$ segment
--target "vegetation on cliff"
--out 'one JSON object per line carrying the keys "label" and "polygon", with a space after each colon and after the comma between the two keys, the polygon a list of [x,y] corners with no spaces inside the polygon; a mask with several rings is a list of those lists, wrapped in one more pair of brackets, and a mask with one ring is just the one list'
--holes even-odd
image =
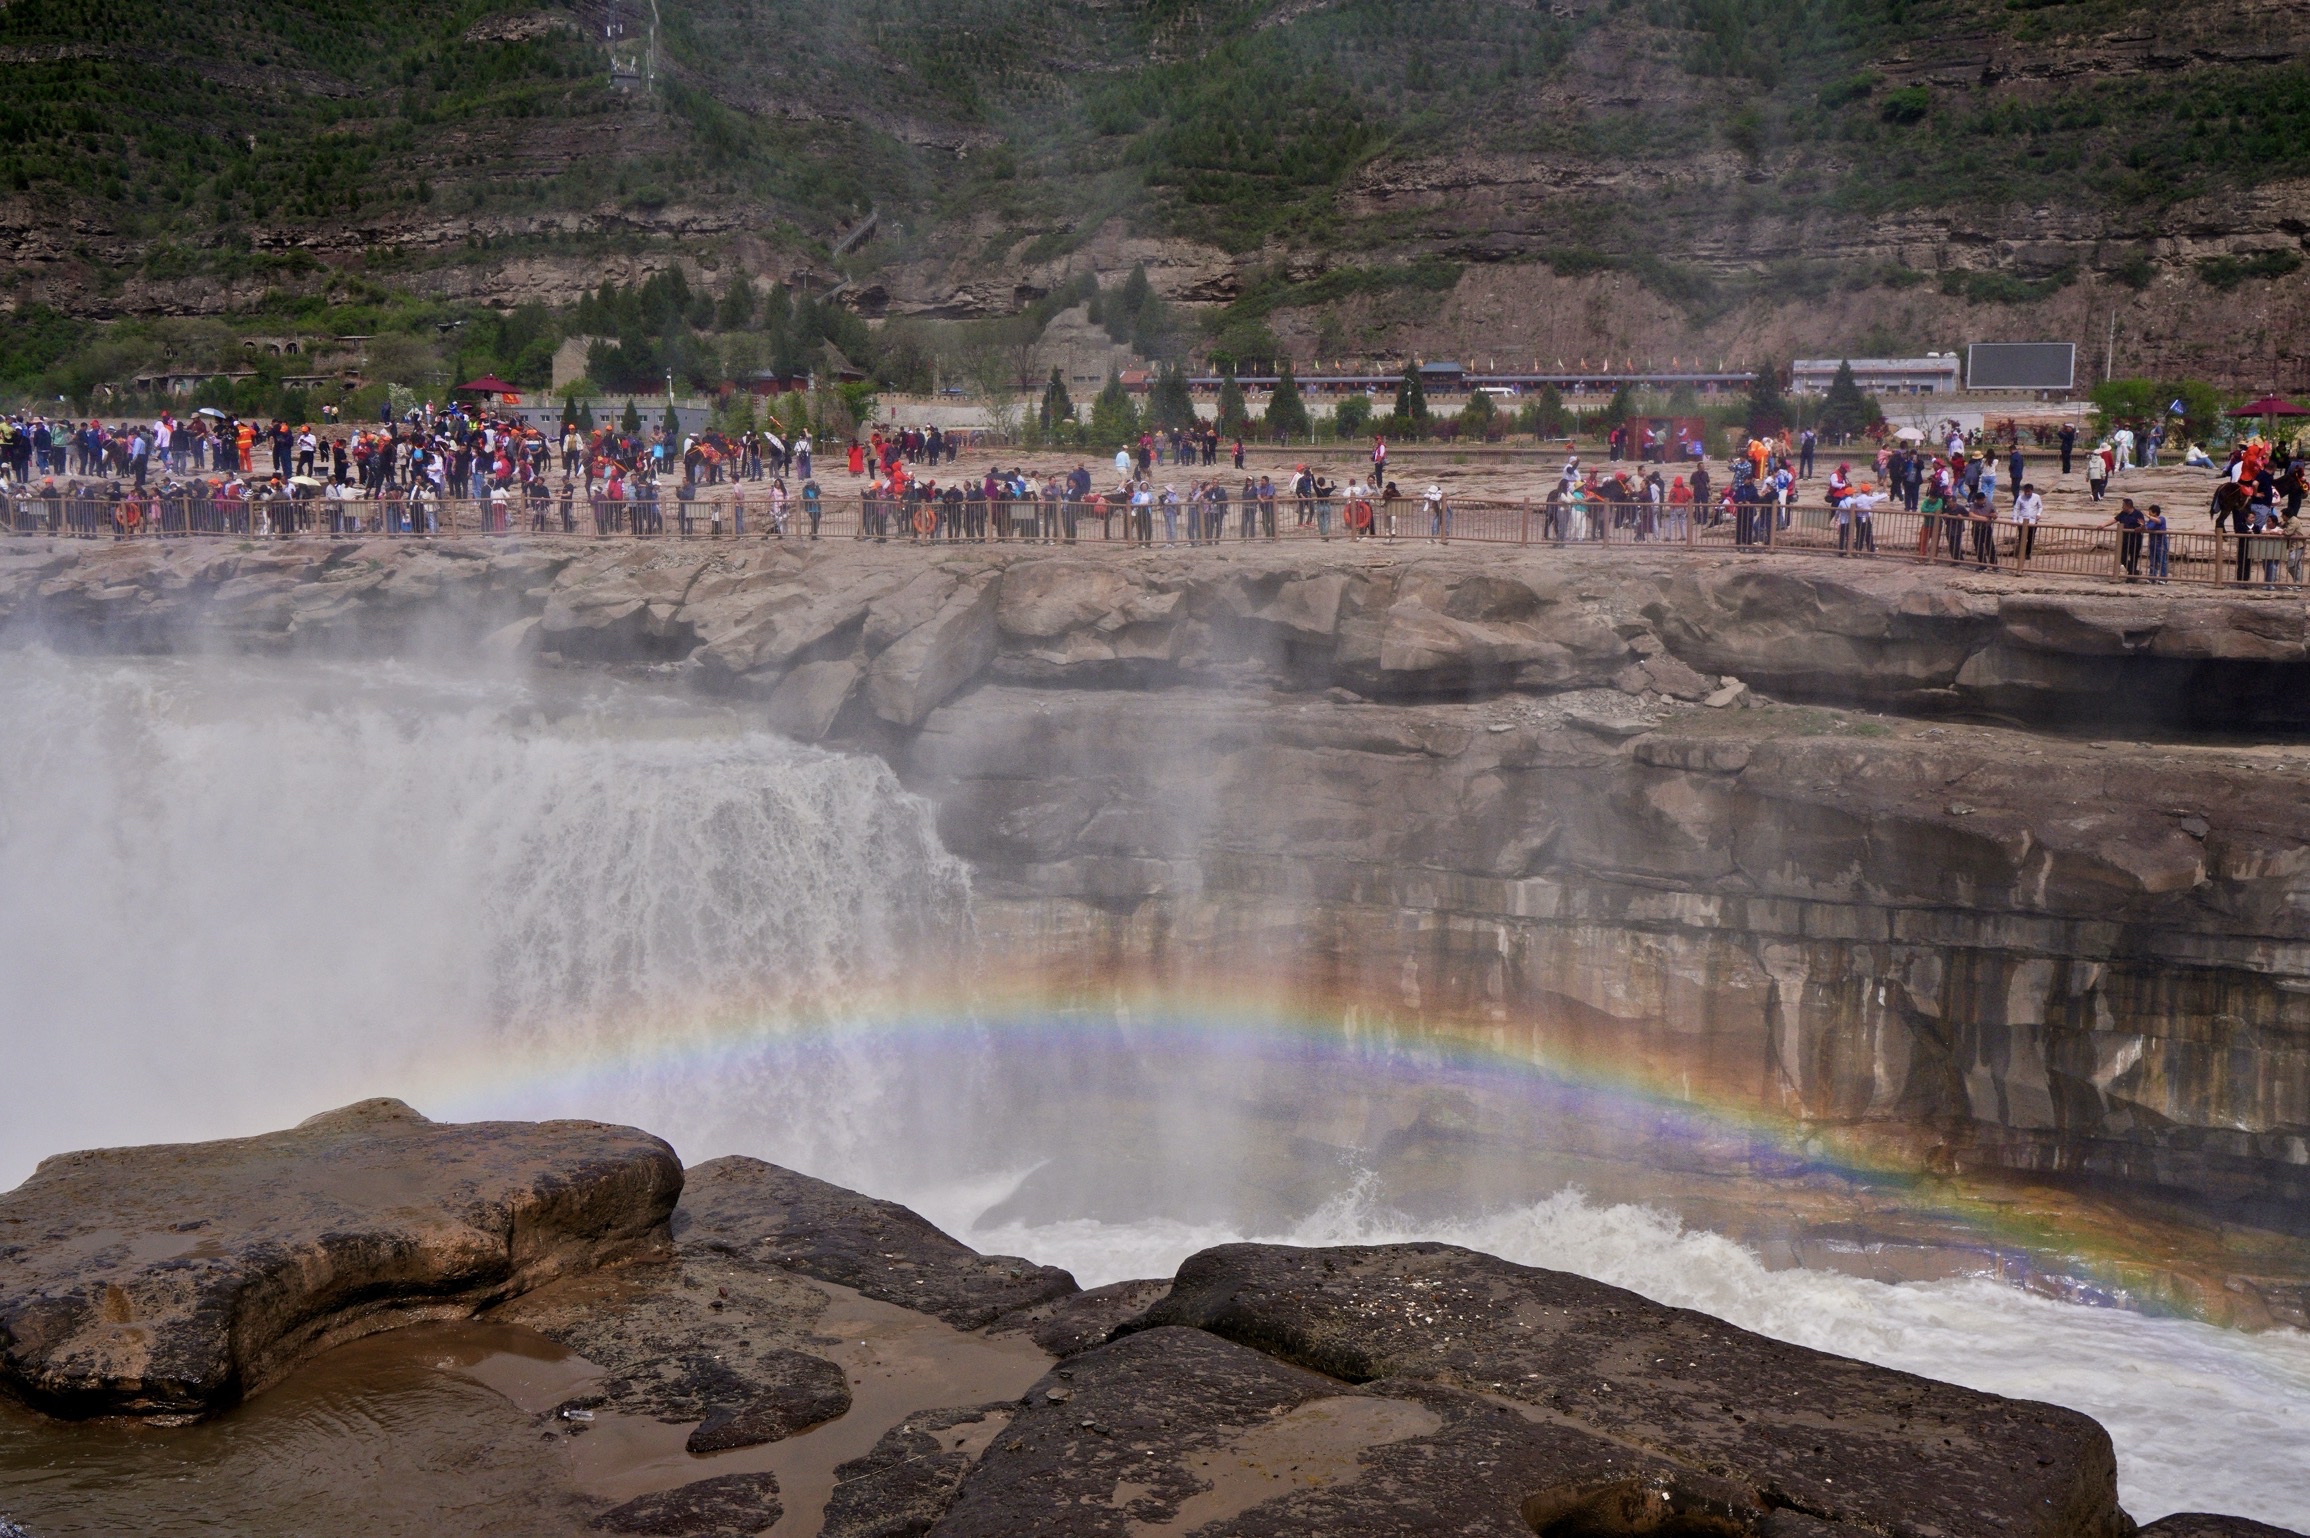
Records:
{"label": "vegetation on cliff", "polygon": [[[2310,75],[2290,21],[2221,2],[2176,17],[2134,0],[1621,0],[1533,8],[1473,0],[1134,0],[1088,8],[1028,0],[882,0],[830,8],[789,0],[698,0],[667,12],[644,74],[632,77],[648,12],[619,0],[322,0],[289,13],[232,0],[187,10],[152,0],[18,0],[0,11],[13,91],[0,109],[0,217],[19,226],[0,375],[27,391],[86,346],[81,320],[195,311],[358,334],[455,326],[469,314],[407,297],[454,291],[506,311],[509,264],[618,256],[639,280],[680,257],[725,275],[700,302],[724,306],[746,260],[853,282],[926,265],[1029,296],[1104,230],[1226,254],[1236,270],[1187,318],[1136,279],[1091,317],[1151,360],[1193,352],[1243,365],[1380,344],[1431,312],[1477,262],[1532,262],[1563,277],[1623,276],[1703,325],[1738,309],[1842,292],[1919,290],[1990,311],[2049,303],[2087,274],[2139,288],[2163,273],[2215,296],[2296,280],[2300,242],[2275,238],[2193,255],[2159,247],[2177,218],[2199,231],[2209,201],[2310,170]],[[1786,255],[1760,232],[1826,221],[1995,221],[2014,208],[2079,209],[2098,229],[2065,244],[2005,240],[1929,271],[1914,256]],[[784,328],[711,312],[690,331],[765,334],[740,362],[791,369],[825,343],[903,387],[966,371],[953,346],[902,333],[885,349],[835,320]],[[563,314],[562,332],[615,338],[602,384],[729,370],[661,327],[645,336]],[[546,360],[453,336],[441,370],[469,358],[542,384]],[[143,346],[135,365],[173,362],[169,346]],[[872,213],[872,243],[835,250]],[[1008,333],[970,339],[978,350],[1018,345]]]}

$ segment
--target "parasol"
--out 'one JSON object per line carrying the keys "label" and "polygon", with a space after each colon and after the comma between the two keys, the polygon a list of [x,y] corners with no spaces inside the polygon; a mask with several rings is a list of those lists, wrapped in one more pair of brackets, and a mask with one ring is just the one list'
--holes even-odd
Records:
{"label": "parasol", "polygon": [[208,407],[198,409],[197,415],[207,417],[221,421],[227,419],[227,413],[218,408]]}
{"label": "parasol", "polygon": [[486,375],[481,378],[457,387],[460,393],[471,392],[498,395],[512,393],[518,388],[492,375]]}
{"label": "parasol", "polygon": [[1919,443],[1923,441],[1924,433],[1915,427],[1905,427],[1898,430],[1894,436],[1900,441],[1907,443]]}
{"label": "parasol", "polygon": [[2259,417],[2266,418],[2310,416],[2310,410],[2294,404],[2272,393],[2240,407],[2235,414],[2244,417]]}

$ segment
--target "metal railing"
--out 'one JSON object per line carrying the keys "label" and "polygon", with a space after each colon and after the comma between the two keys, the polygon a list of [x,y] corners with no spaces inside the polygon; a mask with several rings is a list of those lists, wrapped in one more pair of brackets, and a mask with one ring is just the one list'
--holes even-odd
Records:
{"label": "metal railing", "polygon": [[1357,506],[1336,497],[1131,506],[1119,500],[910,502],[874,497],[789,498],[781,507],[746,484],[706,489],[697,498],[611,499],[515,496],[507,500],[384,497],[244,500],[206,496],[14,494],[0,499],[0,527],[11,533],[97,540],[546,538],[589,540],[872,540],[887,543],[1047,543],[1110,548],[1184,547],[1281,541],[1451,542],[1513,546],[1808,555],[1911,562],[2053,576],[2229,585],[2300,585],[2304,578],[2304,547],[2279,533],[2241,535],[2198,530],[2145,533],[2101,525],[1980,520],[1886,508],[1840,521],[1827,507],[1750,504],[1748,510],[1603,502],[1573,504],[1455,499],[1441,518],[1418,497]]}

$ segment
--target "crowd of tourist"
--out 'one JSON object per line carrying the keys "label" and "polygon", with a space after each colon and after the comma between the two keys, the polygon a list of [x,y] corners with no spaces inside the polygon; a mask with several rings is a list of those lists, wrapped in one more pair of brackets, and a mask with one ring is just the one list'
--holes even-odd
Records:
{"label": "crowd of tourist", "polygon": [[[732,434],[530,425],[480,406],[449,405],[354,429],[238,419],[215,409],[114,426],[21,414],[0,420],[0,471],[8,530],[96,537],[480,532],[633,535],[717,535],[821,538],[830,497],[816,479],[810,433],[771,426]],[[2046,509],[2019,433],[1904,432],[1827,466],[1812,431],[1738,437],[1719,474],[1690,431],[1645,423],[1612,429],[1602,466],[1584,466],[1571,442],[1528,536],[1555,543],[1683,541],[1728,525],[1735,549],[1780,544],[1815,479],[1839,554],[1876,553],[1881,513],[1915,515],[1915,556],[1988,569],[2033,555]],[[976,436],[935,427],[875,429],[845,445],[843,498],[857,501],[853,538],[931,542],[1120,540],[1140,546],[1297,537],[1450,541],[1454,499],[1436,484],[1408,497],[1388,475],[1388,443],[1374,438],[1368,468],[1339,483],[1305,462],[1280,475],[1246,473],[1243,441],[1231,444],[1236,477],[1183,473],[1215,468],[1228,446],[1209,422],[1196,430],[1146,434],[1117,450],[1104,488],[1084,462],[1056,474],[997,468],[959,476],[949,470]],[[2310,477],[2301,458],[2253,437],[2218,465],[2194,447],[2184,461],[2213,473],[2212,527],[2231,536],[2237,581],[2302,581],[2306,526],[2299,519]],[[2030,445],[2057,458],[2064,478],[2082,469],[2089,502],[2100,503],[2136,468],[2155,468],[2165,435],[2119,428],[2089,447],[2068,424]],[[2171,576],[2171,525],[2161,505],[2121,496],[2110,519],[2121,573],[2158,582]]]}

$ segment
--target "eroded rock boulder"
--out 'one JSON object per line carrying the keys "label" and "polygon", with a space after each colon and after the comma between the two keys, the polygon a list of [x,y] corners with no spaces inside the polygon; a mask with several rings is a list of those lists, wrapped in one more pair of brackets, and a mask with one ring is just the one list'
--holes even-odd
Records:
{"label": "eroded rock boulder", "polygon": [[2175,1513],[2139,1528],[2138,1538],[2303,1538],[2298,1533],[2245,1518],[2205,1513]]}
{"label": "eroded rock boulder", "polygon": [[1018,1407],[1011,1403],[926,1412],[908,1417],[885,1433],[866,1455],[838,1465],[819,1538],[920,1538],[947,1512],[960,1485],[988,1444],[1008,1427]]}
{"label": "eroded rock boulder", "polygon": [[732,1155],[693,1168],[673,1233],[685,1251],[728,1254],[854,1289],[867,1297],[926,1313],[960,1329],[979,1329],[1003,1315],[1078,1291],[1069,1273],[1014,1257],[980,1255],[902,1205],[865,1196],[755,1159]]}
{"label": "eroded rock boulder", "polygon": [[1138,1316],[1168,1293],[1172,1284],[1168,1279],[1145,1279],[1120,1282],[1051,1299],[1007,1314],[990,1327],[993,1334],[1022,1333],[1052,1355],[1064,1358],[1106,1343],[1120,1325]]}
{"label": "eroded rock boulder", "polygon": [[[1419,1383],[1490,1397],[1528,1421],[1611,1441],[1636,1461],[1663,1460],[1692,1502],[1727,1500],[1711,1480],[1750,1492],[1751,1512],[1725,1511],[1735,1530],[1759,1530],[1774,1505],[1866,1530],[2125,1538],[2132,1525],[2117,1503],[2114,1456],[2108,1434],[2088,1417],[2049,1405],[2001,1398],[1778,1342],[1593,1281],[1437,1243],[1308,1250],[1262,1245],[1225,1245],[1190,1258],[1170,1294],[1125,1331],[1191,1326],[1349,1384]],[[1562,1502],[1561,1518],[1577,1514],[1584,1491],[1609,1484],[1597,1470],[1573,1470],[1552,1486],[1520,1493],[1524,1503]],[[1640,1478],[1625,1498],[1637,1500],[1648,1487]]]}
{"label": "eroded rock boulder", "polygon": [[372,1100],[315,1118],[289,1131],[218,1142],[90,1151],[53,1157],[0,1202],[0,1386],[51,1414],[192,1418],[231,1406],[317,1350],[414,1320],[463,1317],[560,1276],[584,1271],[660,1244],[682,1185],[681,1165],[665,1142],[633,1129],[588,1122],[435,1124],[396,1100]]}
{"label": "eroded rock boulder", "polygon": [[[867,678],[867,697],[878,716],[906,729],[918,726],[931,711],[980,673],[993,658],[997,648],[996,610],[999,593],[998,579],[988,575],[954,587],[940,598],[938,607],[896,636],[876,658]],[[892,620],[892,629],[914,614],[914,603],[928,604],[926,591],[910,587]]]}
{"label": "eroded rock boulder", "polygon": [[747,1538],[776,1524],[783,1514],[776,1477],[768,1472],[712,1477],[636,1498],[597,1517],[592,1525],[602,1531],[659,1538]]}
{"label": "eroded rock boulder", "polygon": [[862,665],[854,659],[837,659],[808,663],[796,668],[779,683],[768,702],[768,720],[772,729],[806,742],[817,742],[828,734],[864,673]]}
{"label": "eroded rock boulder", "polygon": [[[944,1538],[992,1538],[996,1534],[1127,1535],[1150,1527],[1188,1532],[1229,1513],[1197,1498],[1213,1486],[1217,1466],[1235,1461],[1244,1439],[1317,1402],[1354,1398],[1377,1434],[1417,1435],[1433,1428],[1437,1418],[1197,1330],[1157,1328],[1077,1357],[1031,1388],[1011,1425],[965,1482],[952,1508],[932,1531]],[[1285,1492],[1285,1485],[1254,1482],[1246,1506]]]}

